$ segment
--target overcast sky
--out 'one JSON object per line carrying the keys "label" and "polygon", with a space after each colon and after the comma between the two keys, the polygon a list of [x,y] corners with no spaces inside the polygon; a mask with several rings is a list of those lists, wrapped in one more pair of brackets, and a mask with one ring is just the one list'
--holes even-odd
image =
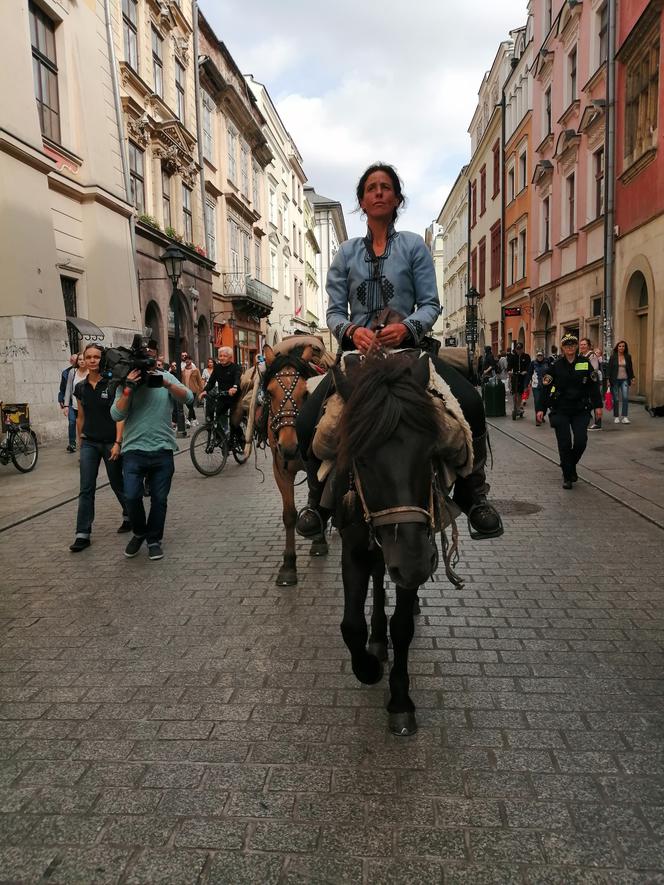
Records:
{"label": "overcast sky", "polygon": [[421,233],[437,215],[470,151],[469,128],[483,74],[489,69],[501,40],[508,39],[509,31],[526,23],[526,0],[383,0],[376,2],[341,0],[319,5],[303,0],[199,0],[200,8],[243,72],[250,73],[266,86],[302,156],[305,172],[317,192],[342,203],[350,237],[364,232],[360,214],[355,212],[355,186],[364,168],[378,159],[394,164],[401,175],[408,204],[398,226]]}

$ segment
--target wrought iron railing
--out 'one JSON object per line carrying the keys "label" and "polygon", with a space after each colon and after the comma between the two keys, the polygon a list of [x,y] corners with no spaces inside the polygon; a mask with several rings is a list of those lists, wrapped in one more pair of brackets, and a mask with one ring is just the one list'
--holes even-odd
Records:
{"label": "wrought iron railing", "polygon": [[224,294],[231,297],[247,297],[254,301],[271,309],[273,304],[273,290],[267,285],[245,273],[223,273],[223,284]]}

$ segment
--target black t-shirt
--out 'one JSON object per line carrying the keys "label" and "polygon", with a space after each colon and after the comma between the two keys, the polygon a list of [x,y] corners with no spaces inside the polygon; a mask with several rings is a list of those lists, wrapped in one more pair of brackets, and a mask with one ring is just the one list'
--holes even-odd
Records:
{"label": "black t-shirt", "polygon": [[205,391],[211,391],[217,384],[220,390],[227,391],[233,387],[237,387],[239,392],[241,373],[241,368],[238,364],[232,363],[222,366],[219,362],[215,366],[205,387]]}
{"label": "black t-shirt", "polygon": [[113,398],[108,389],[109,380],[101,377],[94,388],[87,378],[83,381],[78,383],[75,388],[75,394],[84,409],[84,418],[82,432],[82,437],[94,442],[107,443],[113,443],[117,440],[116,431],[116,422],[110,417],[110,409],[113,403]]}

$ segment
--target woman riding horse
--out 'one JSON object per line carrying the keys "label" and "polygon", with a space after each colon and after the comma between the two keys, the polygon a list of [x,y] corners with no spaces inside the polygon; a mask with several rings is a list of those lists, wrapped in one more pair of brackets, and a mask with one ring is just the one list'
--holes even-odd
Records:
{"label": "woman riding horse", "polygon": [[[413,232],[396,232],[394,223],[405,200],[398,175],[392,166],[378,163],[369,167],[360,178],[356,192],[359,205],[367,220],[367,235],[363,238],[354,238],[342,244],[328,272],[326,288],[329,298],[327,324],[344,350],[358,350],[364,354],[385,348],[418,348],[441,312],[432,257],[422,238]],[[500,516],[486,498],[489,488],[486,478],[487,436],[484,408],[480,395],[462,375],[439,359],[433,358],[437,372],[446,381],[459,402],[472,432],[474,464],[472,473],[455,483],[454,500],[468,517],[472,536],[476,538],[494,538],[504,533]],[[300,450],[307,458],[309,489],[308,508],[302,511],[295,526],[299,534],[308,537],[319,533],[330,513],[320,506],[321,488],[316,476],[318,466],[310,453],[311,440],[329,385],[321,383],[306,402],[296,423]]]}

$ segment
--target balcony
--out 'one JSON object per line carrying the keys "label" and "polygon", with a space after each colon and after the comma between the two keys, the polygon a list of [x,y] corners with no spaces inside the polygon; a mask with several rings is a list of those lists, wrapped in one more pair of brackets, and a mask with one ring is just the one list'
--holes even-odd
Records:
{"label": "balcony", "polygon": [[223,273],[223,287],[224,295],[239,303],[240,307],[248,313],[255,314],[261,317],[267,317],[271,312],[273,305],[273,290],[267,285],[245,273]]}

